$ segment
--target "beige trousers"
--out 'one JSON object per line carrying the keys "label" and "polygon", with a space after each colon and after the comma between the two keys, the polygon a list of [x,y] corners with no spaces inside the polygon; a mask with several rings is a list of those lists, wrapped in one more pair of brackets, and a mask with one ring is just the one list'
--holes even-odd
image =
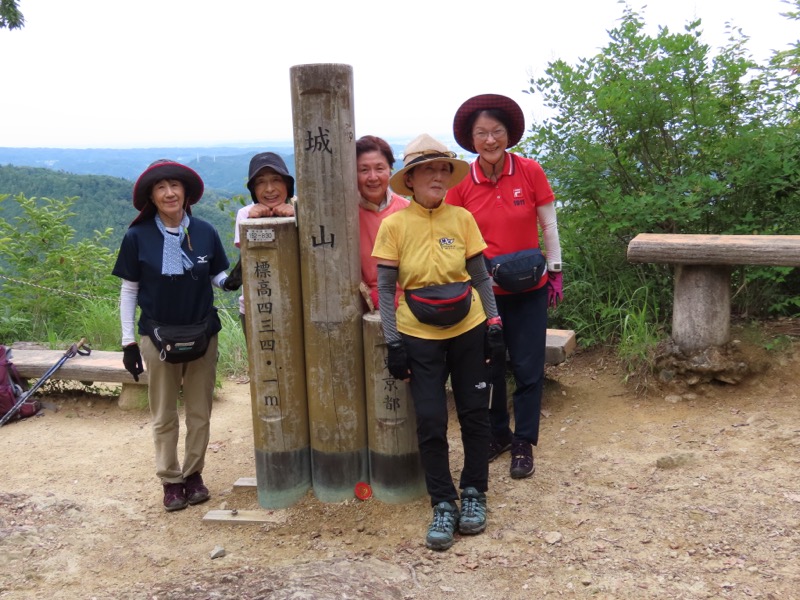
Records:
{"label": "beige trousers", "polygon": [[[218,336],[214,335],[209,341],[208,349],[203,357],[187,363],[173,364],[159,360],[159,351],[148,336],[142,336],[140,343],[141,352],[148,372],[149,382],[149,404],[153,422],[152,427],[155,447],[156,473],[163,483],[180,483],[195,472],[202,472],[210,434],[210,420],[218,354]],[[183,466],[181,468],[178,457],[178,446],[180,426],[178,399],[181,388],[183,392],[183,405],[186,430]]]}

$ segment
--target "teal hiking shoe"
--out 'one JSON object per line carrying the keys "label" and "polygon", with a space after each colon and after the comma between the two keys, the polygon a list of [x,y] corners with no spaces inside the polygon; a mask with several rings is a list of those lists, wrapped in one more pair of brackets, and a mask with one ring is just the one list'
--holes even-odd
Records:
{"label": "teal hiking shoe", "polygon": [[458,508],[454,502],[443,501],[433,507],[433,519],[427,533],[426,540],[426,546],[430,549],[440,551],[449,549],[454,544],[454,534],[457,523],[459,519],[459,512]]}
{"label": "teal hiking shoe", "polygon": [[477,534],[483,532],[486,527],[486,519],[487,507],[486,494],[473,487],[467,487],[462,491],[461,498],[461,511],[459,521],[459,531],[463,534]]}

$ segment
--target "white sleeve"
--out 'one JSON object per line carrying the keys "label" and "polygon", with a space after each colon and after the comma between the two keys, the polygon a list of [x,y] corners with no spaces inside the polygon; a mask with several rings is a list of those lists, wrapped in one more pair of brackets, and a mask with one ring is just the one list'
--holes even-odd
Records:
{"label": "white sleeve", "polygon": [[213,286],[218,287],[216,288],[222,289],[222,285],[228,276],[226,271],[222,271],[213,277],[211,282]]}
{"label": "white sleeve", "polygon": [[139,283],[122,279],[120,295],[120,316],[122,332],[122,346],[124,347],[136,341],[135,336],[135,316],[138,299],[138,295]]}
{"label": "white sleeve", "polygon": [[554,202],[551,202],[537,207],[537,217],[541,227],[546,251],[546,258],[549,269],[553,264],[562,262],[556,212]]}
{"label": "white sleeve", "polygon": [[247,218],[247,214],[252,204],[243,207],[238,210],[236,216],[234,230],[234,244],[237,248],[240,247],[240,243],[239,226],[242,221]]}

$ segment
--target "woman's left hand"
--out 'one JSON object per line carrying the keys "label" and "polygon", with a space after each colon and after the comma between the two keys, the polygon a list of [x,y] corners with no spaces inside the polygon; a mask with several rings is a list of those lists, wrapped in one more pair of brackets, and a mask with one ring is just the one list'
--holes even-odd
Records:
{"label": "woman's left hand", "polygon": [[548,297],[548,306],[553,307],[557,307],[560,302],[563,301],[563,281],[562,272],[548,272],[548,281],[547,285]]}
{"label": "woman's left hand", "polygon": [[506,348],[504,340],[502,325],[498,324],[492,324],[487,327],[486,338],[486,355],[487,361],[491,366],[496,367],[505,363],[506,353]]}

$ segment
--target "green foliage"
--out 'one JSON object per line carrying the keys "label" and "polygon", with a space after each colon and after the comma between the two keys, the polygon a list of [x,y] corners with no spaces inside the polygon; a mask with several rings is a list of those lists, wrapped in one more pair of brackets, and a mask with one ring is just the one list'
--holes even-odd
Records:
{"label": "green foliage", "polygon": [[238,306],[232,310],[219,310],[219,315],[222,327],[218,340],[219,355],[218,372],[233,377],[240,377],[248,375],[248,363],[245,336],[239,318]]}
{"label": "green foliage", "polygon": [[[65,223],[76,198],[65,198],[62,202],[46,198],[27,198],[20,194],[14,200],[22,213],[10,220],[0,217],[0,275],[2,279],[0,316],[0,339],[78,339],[82,334],[74,329],[86,307],[98,300],[107,299],[117,295],[119,283],[111,274],[115,255],[103,245],[112,230],[95,231],[91,238],[75,241],[75,230]],[[0,198],[0,209],[10,198],[3,194]]]}
{"label": "green foliage", "polygon": [[0,0],[0,29],[7,28],[10,30],[22,28],[24,24],[24,18],[18,7],[18,0]]}
{"label": "green foliage", "polygon": [[[136,215],[131,199],[133,182],[122,178],[99,175],[80,175],[43,168],[0,166],[0,193],[15,195],[22,194],[28,197],[42,197],[51,198],[76,197],[72,211],[66,221],[75,231],[75,238],[80,239],[92,236],[94,231],[111,230],[102,242],[107,248],[116,251],[127,228]],[[222,209],[224,200],[213,190],[206,190],[200,203],[193,207],[193,215],[208,221],[214,225],[222,236],[225,231],[232,231],[235,214]],[[20,208],[12,204],[7,206],[0,205],[0,217],[9,220],[21,214]]]}
{"label": "green foliage", "polygon": [[[89,239],[75,241],[75,230],[67,224],[76,198],[66,198],[61,201],[0,195],[0,214],[6,214],[4,204],[15,202],[17,216],[9,220],[0,217],[0,337],[4,343],[22,340],[46,342],[51,348],[60,349],[84,337],[92,348],[100,350],[118,350],[120,341],[119,300],[119,279],[110,274],[117,254],[104,246],[111,229],[96,233]],[[248,371],[244,336],[238,320],[238,307],[232,294],[219,294],[217,305],[229,304],[231,309],[219,311],[223,327],[219,336],[220,374],[242,376]]]}
{"label": "green foliage", "polygon": [[[539,93],[554,115],[531,128],[531,135],[521,143],[522,152],[541,161],[560,200],[559,221],[567,287],[559,318],[583,333],[583,341],[626,340],[632,322],[618,318],[623,310],[636,317],[635,329],[647,335],[670,317],[672,297],[671,272],[659,265],[629,265],[626,260],[627,243],[639,233],[794,234],[800,217],[800,124],[797,119],[798,77],[785,66],[798,64],[798,50],[777,55],[764,67],[754,63],[745,49],[747,39],[738,28],[730,31],[729,43],[715,54],[702,42],[701,21],[690,22],[680,34],[661,27],[655,37],[645,34],[643,17],[626,6],[619,26],[610,32],[610,43],[595,56],[579,60],[575,66],[559,60],[549,64],[544,77],[531,81],[530,93]],[[737,308],[754,314],[783,313],[797,309],[800,282],[791,270],[741,269],[734,299]],[[650,325],[640,320],[644,317],[660,320]]]}

